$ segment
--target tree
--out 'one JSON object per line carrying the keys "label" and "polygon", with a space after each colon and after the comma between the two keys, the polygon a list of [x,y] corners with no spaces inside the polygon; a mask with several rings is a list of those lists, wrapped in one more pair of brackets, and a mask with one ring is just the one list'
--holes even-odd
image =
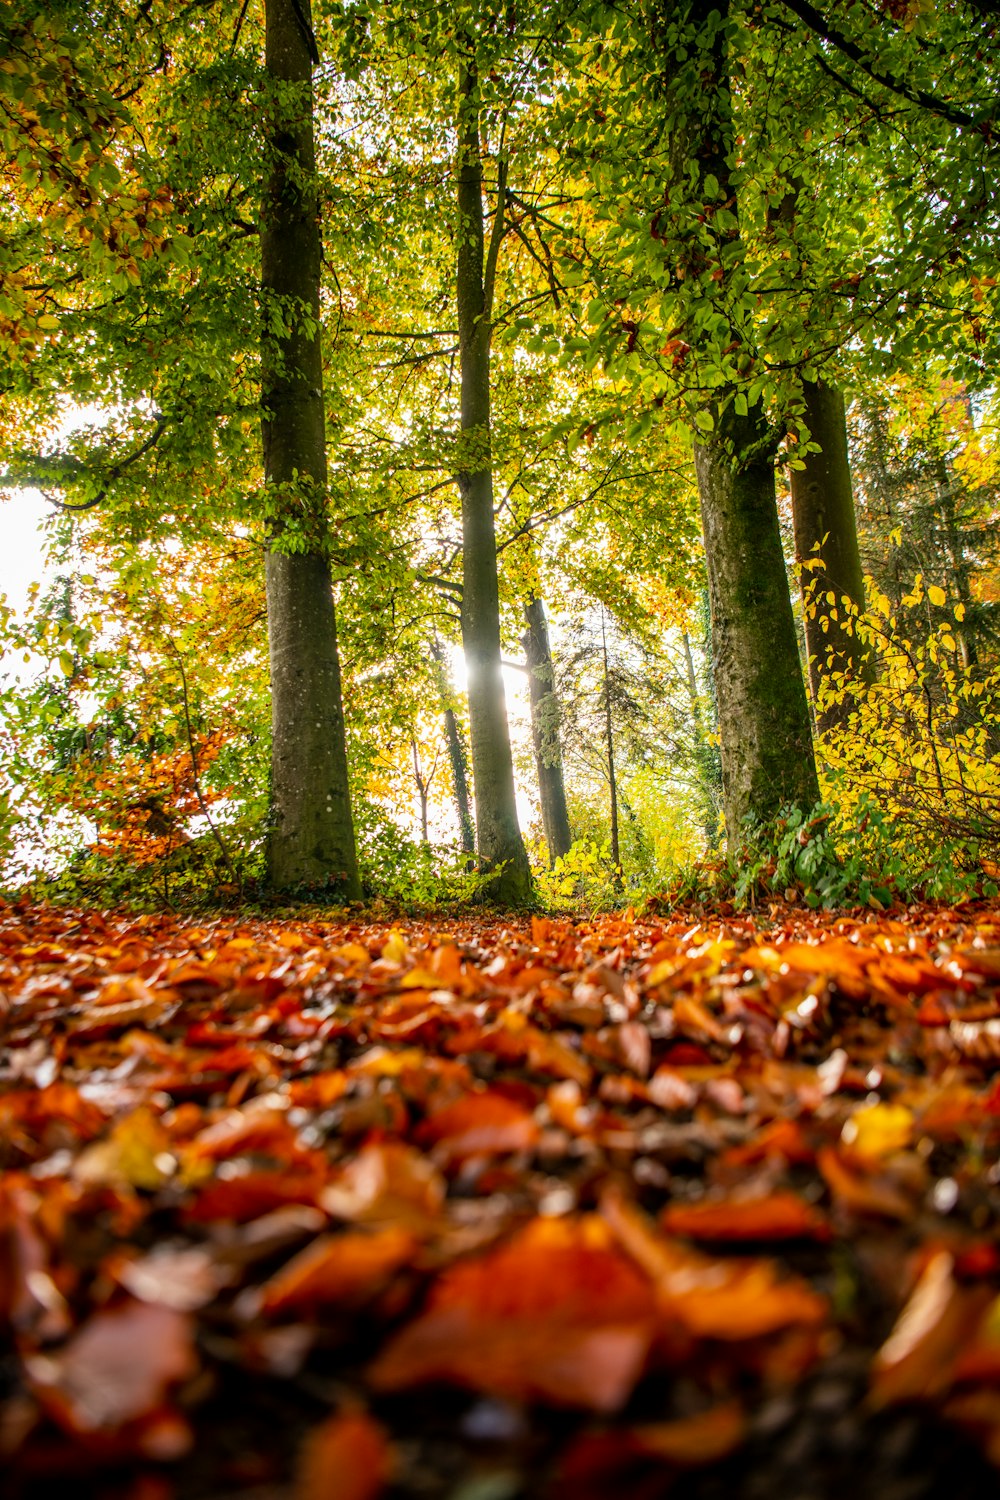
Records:
{"label": "tree", "polygon": [[525,652],[528,678],[533,746],[538,779],[541,814],[550,865],[569,851],[572,841],[566,798],[560,732],[560,716],[551,649],[543,600],[534,593],[523,606],[527,628],[522,640]]}
{"label": "tree", "polygon": [[463,549],[462,640],[466,660],[478,854],[485,870],[497,872],[490,888],[492,898],[509,905],[523,903],[531,893],[531,874],[517,820],[512,762],[502,679],[490,414],[490,350],[497,261],[504,233],[505,191],[502,154],[491,235],[487,246],[484,227],[478,65],[473,41],[468,38],[460,64],[456,129],[457,135],[456,175],[458,208],[456,285],[461,377],[461,430],[465,444],[458,481],[462,502]]}
{"label": "tree", "polygon": [[[819,791],[776,510],[773,441],[764,412],[750,407],[745,396],[724,386],[698,413],[695,458],[706,550],[727,829],[733,839],[747,816],[769,819],[787,802],[809,807],[818,800]],[[734,149],[729,54],[729,3],[717,7],[706,0],[682,5],[662,44],[673,145],[673,175],[666,193],[669,211],[679,216],[690,203],[687,184],[693,182],[693,197],[715,213],[711,247],[688,240],[688,254],[712,254],[722,278],[738,268],[742,254],[737,186],[732,171]],[[734,352],[746,344],[744,331],[734,321],[722,330]]]}
{"label": "tree", "polygon": [[448,673],[445,649],[436,635],[431,642],[431,651],[436,669],[437,685],[442,707],[448,756],[452,774],[452,785],[458,822],[460,847],[464,853],[471,854],[475,851],[475,830],[468,781],[468,759],[466,747],[454,702],[454,690]]}
{"label": "tree", "polygon": [[322,238],[317,211],[311,77],[317,56],[307,0],[266,0],[266,65],[272,88],[270,128],[271,172],[264,198],[261,233],[264,334],[262,372],[263,451],[269,530],[266,572],[272,703],[272,805],[268,855],[269,877],[276,887],[326,884],[348,900],[361,897],[350,804],[334,605],[330,573],[320,294]]}

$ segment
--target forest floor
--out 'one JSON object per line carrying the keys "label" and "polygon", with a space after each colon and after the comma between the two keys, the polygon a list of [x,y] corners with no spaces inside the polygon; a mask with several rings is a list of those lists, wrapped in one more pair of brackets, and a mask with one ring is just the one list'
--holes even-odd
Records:
{"label": "forest floor", "polygon": [[460,918],[427,924],[213,917],[210,921],[0,905],[0,1468],[10,1500],[73,1495],[98,1500],[534,1500],[726,1496],[726,1500],[916,1500],[917,1496],[982,1497],[1000,1490],[1000,907],[973,904],[819,916],[784,904],[749,916],[689,910],[649,919]]}

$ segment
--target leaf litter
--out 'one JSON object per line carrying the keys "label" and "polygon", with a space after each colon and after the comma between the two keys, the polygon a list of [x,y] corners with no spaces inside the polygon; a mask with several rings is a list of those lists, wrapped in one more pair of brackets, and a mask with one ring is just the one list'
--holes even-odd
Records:
{"label": "leaf litter", "polygon": [[320,1500],[494,1500],[683,1495],[913,1495],[992,1493],[1000,1460],[1000,910],[973,905],[822,917],[776,906],[767,918],[615,915],[587,921],[481,918],[432,925],[228,917],[204,921],[11,905],[0,910],[0,1462],[14,1500],[74,1490],[95,1500]]}

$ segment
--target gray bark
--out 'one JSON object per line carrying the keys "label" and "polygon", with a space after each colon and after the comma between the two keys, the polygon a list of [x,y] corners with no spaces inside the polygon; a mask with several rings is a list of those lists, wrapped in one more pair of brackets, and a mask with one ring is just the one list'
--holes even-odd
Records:
{"label": "gray bark", "polygon": [[[845,613],[841,600],[846,595],[860,610],[864,610],[864,585],[849,461],[844,401],[840,392],[822,382],[804,382],[805,418],[811,437],[822,451],[804,456],[805,469],[791,471],[790,481],[796,554],[800,562],[820,558],[820,568],[803,567],[801,573],[810,689],[820,733],[845,722],[851,710],[850,700],[817,708],[821,686],[830,673],[845,674],[850,681],[864,681],[870,676],[862,643],[844,627]],[[831,606],[827,596],[833,592],[837,602]]]}
{"label": "gray bark", "polygon": [[534,595],[523,606],[528,629],[522,639],[525,652],[528,676],[533,746],[537,771],[542,822],[551,865],[571,848],[572,839],[566,799],[560,732],[559,701],[556,693],[553,664],[543,601]]}
{"label": "gray bark", "polygon": [[458,218],[456,282],[461,374],[460,421],[464,450],[457,478],[462,504],[463,548],[462,640],[466,661],[478,856],[482,870],[496,873],[489,885],[488,898],[502,905],[521,905],[530,899],[532,886],[530,868],[517,820],[512,760],[502,674],[492,461],[491,454],[490,358],[492,302],[497,257],[503,233],[504,191],[500,183],[493,229],[487,252],[483,210],[478,75],[472,60],[461,69],[457,126],[458,144],[456,169]]}
{"label": "gray bark", "polygon": [[[270,510],[266,581],[272,705],[271,820],[268,843],[268,874],[274,888],[325,884],[347,900],[361,898],[349,793],[335,615],[328,556],[327,479],[319,297],[322,249],[316,196],[311,77],[315,47],[309,19],[309,0],[266,0],[266,66],[271,82],[294,86],[272,102],[269,132],[272,165],[261,214],[263,334],[262,349],[262,424],[264,472]],[[283,315],[282,332],[271,334],[270,317],[279,309]]]}

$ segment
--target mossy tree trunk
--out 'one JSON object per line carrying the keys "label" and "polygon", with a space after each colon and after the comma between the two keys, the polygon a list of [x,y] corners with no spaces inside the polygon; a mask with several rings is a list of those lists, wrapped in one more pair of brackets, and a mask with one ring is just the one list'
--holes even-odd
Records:
{"label": "mossy tree trunk", "polygon": [[262,416],[264,468],[269,510],[269,544],[266,559],[266,589],[272,701],[271,823],[268,842],[268,875],[274,888],[325,885],[347,900],[360,898],[348,779],[335,616],[328,551],[327,476],[319,298],[322,251],[315,176],[311,75],[315,54],[308,0],[266,0],[266,66],[272,90],[268,136],[271,166],[261,213],[263,333],[262,354]]}
{"label": "mossy tree trunk", "polygon": [[[734,841],[748,816],[768,822],[784,804],[810,805],[819,800],[808,705],[800,664],[776,507],[773,441],[759,406],[747,410],[745,394],[725,387],[704,406],[695,445],[695,463],[705,542],[711,614],[713,670],[719,716],[724,802],[728,838]],[[672,173],[675,183],[695,181],[702,204],[723,202],[730,206],[732,227],[721,234],[717,253],[731,252],[721,264],[740,264],[738,199],[732,169],[734,139],[727,36],[729,0],[692,0],[669,7],[670,25],[665,33],[663,87],[673,106]],[[744,343],[740,328],[731,321],[721,333],[730,351]],[[683,93],[693,76],[698,79],[698,96]]]}
{"label": "mossy tree trunk", "polygon": [[513,770],[502,671],[491,439],[491,317],[497,259],[504,230],[504,186],[501,172],[492,232],[487,246],[484,220],[478,71],[471,55],[460,70],[457,128],[457,252],[456,283],[461,375],[460,420],[463,450],[457,478],[461,497],[463,538],[462,638],[467,670],[471,750],[476,814],[477,851],[482,870],[496,872],[487,889],[489,899],[502,905],[517,906],[530,900],[532,889],[530,868],[517,819]]}
{"label": "mossy tree trunk", "polygon": [[542,821],[550,864],[568,852],[572,839],[566,797],[560,731],[560,716],[551,650],[543,600],[534,594],[523,606],[527,628],[522,640],[525,652],[528,677],[533,747],[537,770]]}
{"label": "mossy tree trunk", "polygon": [[728,835],[733,841],[747,816],[768,821],[785,803],[811,807],[819,797],[806,695],[802,676],[778,522],[773,464],[769,456],[752,457],[762,435],[753,418],[739,418],[730,409],[719,417],[712,440],[696,443],[695,460],[706,548],[711,615],[713,671],[718,708],[724,804]]}

